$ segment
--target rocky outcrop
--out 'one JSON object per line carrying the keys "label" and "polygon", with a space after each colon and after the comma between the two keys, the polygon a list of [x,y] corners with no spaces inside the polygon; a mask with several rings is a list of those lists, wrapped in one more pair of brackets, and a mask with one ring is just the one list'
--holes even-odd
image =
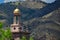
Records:
{"label": "rocky outcrop", "polygon": [[[22,26],[23,24],[26,28],[26,26],[30,29],[28,30],[32,33],[29,35],[35,36],[33,37],[37,40],[43,40],[48,39],[46,40],[50,39],[49,40],[51,39],[51,37],[56,39],[54,40],[59,40],[60,34],[59,36],[60,32],[60,18],[59,20],[60,14],[60,9],[55,10],[48,14],[41,17],[39,17],[38,18],[39,14],[36,14],[42,12],[39,10],[42,9],[47,5],[47,4],[40,3],[34,2],[22,2],[24,3],[20,2],[22,3],[19,3],[18,9],[19,8],[21,12],[21,22],[23,23]],[[1,13],[4,13],[2,14],[4,18],[1,19],[4,20],[5,18],[7,18],[6,19],[5,24],[7,24],[8,25],[12,24],[13,16],[13,11],[16,7],[15,3],[4,3],[6,4],[1,4],[0,6],[0,10],[4,12],[0,12]],[[8,15],[6,17],[5,17],[5,15]],[[42,11],[43,12],[45,11],[42,10]],[[40,16],[43,14],[41,13],[41,15]],[[48,5],[48,7],[49,7],[49,6]],[[52,7],[52,9],[53,9],[53,8]],[[48,11],[49,11],[49,10],[48,9]],[[36,12],[35,13],[35,11],[36,11]],[[36,15],[37,15],[37,16],[36,17]],[[6,23],[6,21],[7,21],[7,22]],[[8,24],[7,23],[8,21]]]}

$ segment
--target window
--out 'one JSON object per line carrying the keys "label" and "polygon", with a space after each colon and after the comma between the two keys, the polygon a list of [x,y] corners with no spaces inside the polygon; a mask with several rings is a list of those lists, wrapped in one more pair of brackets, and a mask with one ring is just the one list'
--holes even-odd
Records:
{"label": "window", "polygon": [[15,26],[14,29],[15,30],[16,30]]}

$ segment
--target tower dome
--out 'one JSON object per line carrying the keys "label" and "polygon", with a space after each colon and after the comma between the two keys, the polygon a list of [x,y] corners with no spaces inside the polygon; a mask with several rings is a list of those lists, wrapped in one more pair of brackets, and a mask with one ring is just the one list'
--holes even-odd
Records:
{"label": "tower dome", "polygon": [[13,15],[20,15],[20,10],[17,8],[16,8],[13,13],[15,14]]}

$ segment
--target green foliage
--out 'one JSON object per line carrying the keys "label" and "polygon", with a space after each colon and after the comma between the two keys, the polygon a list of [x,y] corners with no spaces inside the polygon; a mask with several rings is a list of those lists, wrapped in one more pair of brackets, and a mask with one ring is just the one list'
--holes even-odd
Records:
{"label": "green foliage", "polygon": [[34,40],[32,36],[30,36],[29,40]]}
{"label": "green foliage", "polygon": [[[27,40],[25,36],[23,36],[21,40]],[[29,40],[34,40],[32,36],[30,36]]]}
{"label": "green foliage", "polygon": [[0,40],[4,40],[5,36],[4,38],[4,30],[2,29],[0,29]]}
{"label": "green foliage", "polygon": [[1,29],[0,32],[0,39],[3,40],[11,40],[11,36],[12,38],[11,34],[10,29],[5,30]]}
{"label": "green foliage", "polygon": [[23,36],[21,40],[27,40],[25,36]]}
{"label": "green foliage", "polygon": [[11,37],[11,32],[9,28],[6,30],[5,29],[5,34],[4,35],[6,38],[10,40],[12,36]]}
{"label": "green foliage", "polygon": [[1,21],[0,24],[0,29],[3,27],[3,23]]}
{"label": "green foliage", "polygon": [[12,38],[10,28],[8,28],[5,30],[1,27],[3,27],[3,23],[0,22],[0,40],[11,40],[11,36]]}

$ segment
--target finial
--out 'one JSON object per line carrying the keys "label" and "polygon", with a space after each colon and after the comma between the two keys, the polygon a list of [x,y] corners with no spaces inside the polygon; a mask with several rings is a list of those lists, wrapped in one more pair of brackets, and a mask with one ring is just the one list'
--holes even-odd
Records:
{"label": "finial", "polygon": [[19,15],[20,11],[18,8],[16,8],[13,13],[15,14],[13,15]]}

